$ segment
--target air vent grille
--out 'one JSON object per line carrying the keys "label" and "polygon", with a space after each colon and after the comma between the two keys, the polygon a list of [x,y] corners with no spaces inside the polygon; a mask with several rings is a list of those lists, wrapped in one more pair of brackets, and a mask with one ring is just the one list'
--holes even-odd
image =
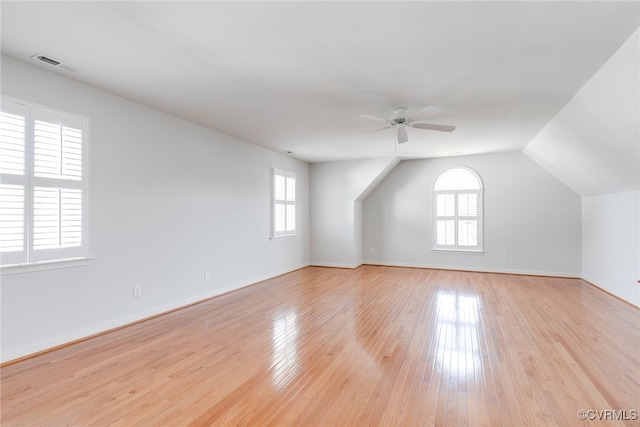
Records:
{"label": "air vent grille", "polygon": [[40,61],[44,62],[51,65],[57,66],[61,64],[60,62],[50,58],[43,55],[37,55],[36,58]]}
{"label": "air vent grille", "polygon": [[41,53],[38,53],[31,56],[31,58],[38,62],[39,62],[70,72],[75,73],[80,71],[80,69],[67,63],[59,61]]}

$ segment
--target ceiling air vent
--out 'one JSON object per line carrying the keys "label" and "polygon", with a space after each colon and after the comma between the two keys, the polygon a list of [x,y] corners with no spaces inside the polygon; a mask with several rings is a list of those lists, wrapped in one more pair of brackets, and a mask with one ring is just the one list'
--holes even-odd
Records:
{"label": "ceiling air vent", "polygon": [[35,57],[39,60],[48,64],[56,66],[60,65],[60,62],[50,58],[43,55],[38,55]]}
{"label": "ceiling air vent", "polygon": [[31,56],[32,59],[39,62],[74,73],[75,73],[81,70],[76,67],[66,63],[62,62],[40,53]]}

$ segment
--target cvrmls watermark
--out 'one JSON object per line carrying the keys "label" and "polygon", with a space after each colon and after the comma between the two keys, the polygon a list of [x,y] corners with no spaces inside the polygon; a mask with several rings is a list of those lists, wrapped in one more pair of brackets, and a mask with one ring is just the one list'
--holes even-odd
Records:
{"label": "cvrmls watermark", "polygon": [[577,415],[580,420],[588,420],[592,421],[596,420],[601,421],[633,421],[638,420],[638,410],[619,410],[605,409],[597,410],[591,409],[589,410],[578,410]]}

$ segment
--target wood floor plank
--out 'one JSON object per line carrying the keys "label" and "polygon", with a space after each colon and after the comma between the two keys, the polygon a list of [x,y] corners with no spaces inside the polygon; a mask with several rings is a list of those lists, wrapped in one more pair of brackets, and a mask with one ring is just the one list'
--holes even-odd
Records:
{"label": "wood floor plank", "polygon": [[[631,412],[640,410],[640,311],[580,280],[364,265],[355,270],[309,267],[137,324],[0,368],[1,392],[0,423],[4,426],[90,425],[95,426],[235,425],[412,426],[493,426],[640,425]],[[626,420],[579,420],[577,410],[626,411]]]}

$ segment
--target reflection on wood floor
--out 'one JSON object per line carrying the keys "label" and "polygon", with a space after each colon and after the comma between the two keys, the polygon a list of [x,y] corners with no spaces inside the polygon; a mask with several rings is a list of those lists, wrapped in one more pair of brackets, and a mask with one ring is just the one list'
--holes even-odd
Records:
{"label": "reflection on wood floor", "polygon": [[[308,425],[312,426],[419,425],[517,426],[639,425],[632,412],[640,409],[640,311],[579,280],[374,266],[363,266],[355,270],[309,267],[196,305],[2,368],[2,425],[119,425],[123,426],[170,425]],[[615,410],[618,420],[579,420],[578,410]]]}

